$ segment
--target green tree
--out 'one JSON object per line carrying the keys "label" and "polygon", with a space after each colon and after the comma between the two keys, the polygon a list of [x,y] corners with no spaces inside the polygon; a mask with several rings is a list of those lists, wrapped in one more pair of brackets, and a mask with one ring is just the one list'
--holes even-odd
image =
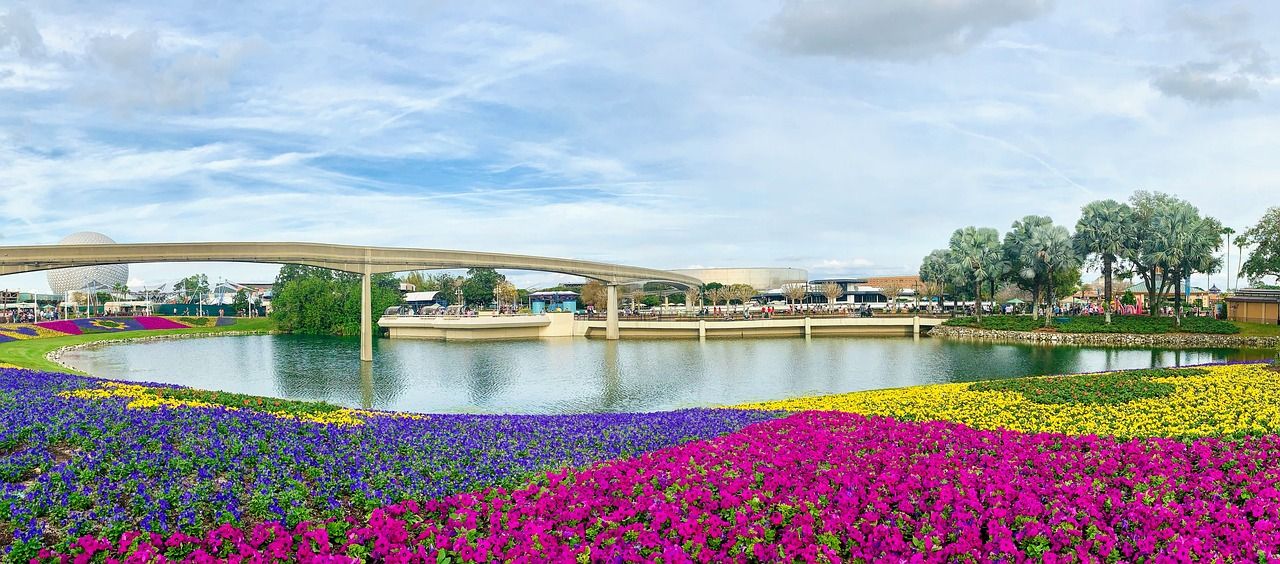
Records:
{"label": "green tree", "polygon": [[468,304],[486,304],[494,301],[494,289],[502,282],[506,280],[505,276],[490,268],[472,268],[467,271],[467,276],[462,285],[463,297]]}
{"label": "green tree", "polygon": [[207,276],[204,274],[195,274],[182,279],[174,285],[175,290],[181,292],[185,298],[187,303],[191,303],[200,297],[208,293],[210,289]]}
{"label": "green tree", "polygon": [[1092,257],[1101,262],[1104,285],[1104,308],[1106,324],[1111,324],[1112,283],[1115,265],[1119,257],[1123,255],[1127,247],[1134,239],[1132,210],[1125,204],[1108,199],[1089,203],[1084,206],[1081,217],[1077,223],[1073,243],[1077,253],[1082,260]]}
{"label": "green tree", "polygon": [[932,251],[923,259],[918,273],[922,282],[928,285],[932,290],[934,295],[938,297],[938,304],[941,309],[943,305],[946,285],[949,279],[948,268],[951,262],[948,249],[937,249]]}
{"label": "green tree", "polygon": [[233,308],[237,313],[239,315],[247,315],[250,305],[247,293],[245,289],[241,288],[236,293],[233,298]]}
{"label": "green tree", "polygon": [[1044,287],[1048,282],[1048,274],[1040,270],[1041,263],[1034,260],[1034,255],[1031,251],[1031,240],[1036,232],[1053,224],[1052,219],[1046,216],[1028,215],[1012,224],[1011,229],[1004,238],[1002,249],[1006,262],[1009,266],[1007,279],[1018,287],[1031,293],[1031,304],[1033,317],[1037,316]]}
{"label": "green tree", "polygon": [[994,229],[969,226],[955,231],[950,239],[949,254],[952,261],[951,270],[973,288],[975,299],[974,313],[977,320],[981,321],[981,290],[984,283],[998,279],[1001,273],[1001,245],[999,233]]}
{"label": "green tree", "polygon": [[1219,268],[1220,260],[1213,254],[1221,246],[1223,236],[1221,223],[1213,218],[1200,216],[1197,209],[1187,202],[1179,201],[1156,211],[1152,220],[1150,236],[1144,242],[1148,255],[1161,270],[1163,277],[1162,284],[1172,280],[1174,295],[1174,307],[1175,323],[1180,326],[1182,317],[1182,282],[1196,272],[1213,273]]}
{"label": "green tree", "polygon": [[1252,281],[1259,281],[1266,276],[1280,277],[1280,207],[1270,207],[1257,224],[1246,230],[1237,241],[1241,247],[1248,246],[1254,247],[1249,256],[1242,264],[1239,270]]}
{"label": "green tree", "polygon": [[[358,335],[360,331],[361,299],[361,276],[310,267],[282,268],[273,288],[272,317],[283,331],[306,334]],[[375,318],[388,308],[401,303],[398,288],[399,280],[390,274],[378,274],[371,281],[371,296],[372,314]]]}
{"label": "green tree", "polygon": [[[1079,267],[1079,263],[1072,241],[1071,235],[1065,227],[1053,225],[1044,225],[1034,228],[1023,250],[1024,254],[1019,261],[1034,273],[1043,273],[1044,286],[1049,307],[1056,303],[1057,282],[1064,271],[1068,272]],[[1052,318],[1047,308],[1044,325],[1050,326]],[[1071,284],[1078,283],[1079,275],[1077,271]]]}
{"label": "green tree", "polygon": [[1164,271],[1163,259],[1161,254],[1163,242],[1156,236],[1158,218],[1176,208],[1191,205],[1187,202],[1171,195],[1159,192],[1137,191],[1130,198],[1133,225],[1132,240],[1125,245],[1123,258],[1132,270],[1145,284],[1148,298],[1146,302],[1150,315],[1158,315],[1163,305],[1164,297],[1173,286],[1177,284],[1177,279],[1167,275]]}

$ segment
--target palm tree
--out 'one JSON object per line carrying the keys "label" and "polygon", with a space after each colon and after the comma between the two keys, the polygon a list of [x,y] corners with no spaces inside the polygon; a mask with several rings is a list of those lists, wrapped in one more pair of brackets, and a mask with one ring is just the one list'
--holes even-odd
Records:
{"label": "palm tree", "polygon": [[1212,254],[1221,246],[1223,234],[1221,225],[1215,218],[1202,218],[1194,206],[1185,202],[1162,209],[1152,218],[1153,236],[1150,243],[1151,255],[1163,269],[1166,284],[1173,279],[1175,324],[1181,326],[1182,292],[1182,282],[1196,272],[1210,273],[1216,271],[1221,261]]}
{"label": "palm tree", "polygon": [[[1050,308],[1056,301],[1054,282],[1054,275],[1062,270],[1072,268],[1078,265],[1078,261],[1070,234],[1065,227],[1053,225],[1043,225],[1033,229],[1026,250],[1026,256],[1022,257],[1023,264],[1031,265],[1031,270],[1044,273],[1044,288]],[[1051,311],[1046,309],[1044,326],[1049,326],[1052,319]]]}
{"label": "palm tree", "polygon": [[952,236],[950,243],[950,255],[952,259],[952,269],[969,283],[973,285],[975,304],[974,314],[977,321],[981,323],[981,290],[984,282],[998,278],[1001,252],[1000,235],[994,228],[978,228],[970,226],[957,230]]}
{"label": "palm tree", "polygon": [[941,312],[944,300],[945,286],[948,276],[948,266],[950,262],[949,251],[944,249],[938,249],[929,253],[922,261],[919,273],[921,281],[930,285],[938,298],[938,304]]}
{"label": "palm tree", "polygon": [[1225,253],[1226,265],[1225,271],[1227,279],[1226,284],[1226,291],[1230,292],[1231,288],[1230,269],[1230,263],[1229,256],[1230,258],[1231,235],[1236,234],[1235,230],[1229,227],[1224,227],[1222,232],[1226,237]]}
{"label": "palm tree", "polygon": [[1045,273],[1038,269],[1039,265],[1033,258],[1031,243],[1034,233],[1039,229],[1053,224],[1051,218],[1044,216],[1028,215],[1012,224],[1011,229],[1005,236],[1002,246],[1005,261],[1009,266],[1010,280],[1021,289],[1032,292],[1031,306],[1033,318],[1038,316],[1042,288],[1046,282]]}
{"label": "palm tree", "polygon": [[1134,236],[1133,229],[1132,210],[1125,204],[1108,199],[1088,203],[1082,210],[1082,215],[1076,226],[1076,232],[1073,241],[1077,254],[1083,259],[1092,256],[1096,257],[1102,262],[1102,273],[1104,280],[1104,308],[1106,323],[1111,325],[1111,306],[1113,294],[1112,280],[1115,263]]}

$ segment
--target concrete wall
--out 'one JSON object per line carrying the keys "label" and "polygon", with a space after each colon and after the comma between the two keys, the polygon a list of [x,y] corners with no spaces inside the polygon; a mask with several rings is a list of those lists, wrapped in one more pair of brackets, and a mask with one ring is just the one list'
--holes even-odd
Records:
{"label": "concrete wall", "polygon": [[[626,338],[672,338],[676,339],[829,336],[853,335],[864,336],[911,336],[918,330],[925,333],[944,319],[901,317],[867,318],[841,317],[843,318],[780,319],[728,321],[619,321],[620,335]],[[606,338],[606,322],[602,320],[576,320],[570,313],[550,313],[541,315],[463,317],[384,317],[378,321],[379,326],[387,329],[392,339],[467,340],[500,340],[573,337]]]}

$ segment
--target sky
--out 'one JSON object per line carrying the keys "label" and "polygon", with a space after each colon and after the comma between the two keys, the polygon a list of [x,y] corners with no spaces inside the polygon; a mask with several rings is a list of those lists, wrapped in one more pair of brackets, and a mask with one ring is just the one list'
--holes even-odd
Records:
{"label": "sky", "polygon": [[[1045,0],[470,2],[92,2],[0,1],[0,245],[51,244],[76,231],[99,231],[120,242],[223,241],[302,241],[494,251],[577,258],[651,267],[770,266],[806,268],[814,276],[915,273],[921,257],[965,224],[1007,228],[1025,214],[1043,214],[1073,226],[1084,203],[1146,189],[1174,193],[1241,232],[1280,200],[1280,120],[1275,69],[1280,3],[1195,2],[1056,2]],[[197,272],[238,281],[271,280],[275,266],[239,264],[135,264],[130,283],[140,286]],[[43,273],[0,277],[0,287],[44,290]],[[561,275],[512,273],[520,287],[555,284]]]}

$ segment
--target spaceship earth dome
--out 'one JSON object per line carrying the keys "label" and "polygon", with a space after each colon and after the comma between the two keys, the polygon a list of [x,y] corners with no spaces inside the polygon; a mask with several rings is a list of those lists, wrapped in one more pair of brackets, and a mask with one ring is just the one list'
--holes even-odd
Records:
{"label": "spaceship earth dome", "polygon": [[[124,284],[128,281],[129,269],[127,264],[108,264],[52,270],[48,272],[48,284],[53,293],[62,294],[72,291],[111,291],[117,284]],[[64,238],[57,244],[110,244],[116,242],[100,232],[78,232]]]}

